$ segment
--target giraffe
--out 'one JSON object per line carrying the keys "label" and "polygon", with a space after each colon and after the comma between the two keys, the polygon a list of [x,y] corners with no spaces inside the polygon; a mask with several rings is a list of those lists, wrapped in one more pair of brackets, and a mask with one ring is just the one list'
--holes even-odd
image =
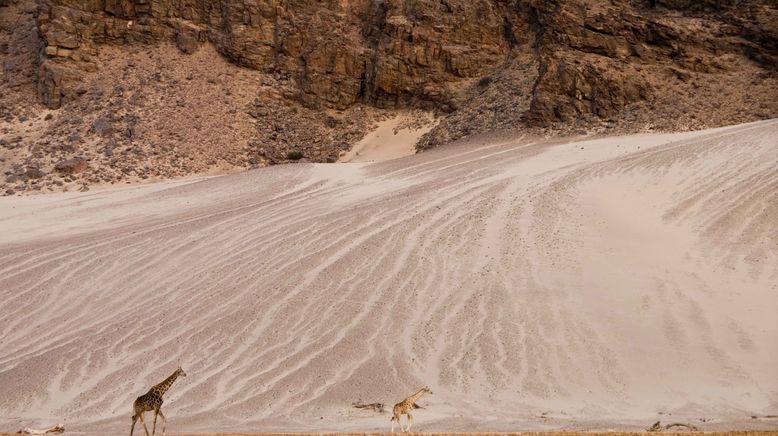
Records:
{"label": "giraffe", "polygon": [[[415,407],[419,407],[414,403],[426,393],[433,394],[429,387],[425,386],[412,395],[406,398],[402,401],[394,405],[393,412],[393,416],[391,419],[392,424],[391,431],[394,432],[394,420],[401,426],[401,431],[410,431],[412,420],[411,410]],[[400,419],[403,414],[408,415],[408,428],[404,430]]]}
{"label": "giraffe", "polygon": [[161,416],[163,422],[162,433],[164,436],[166,425],[166,418],[160,409],[163,402],[163,396],[180,375],[186,377],[184,370],[179,366],[174,373],[162,382],[154,386],[145,394],[139,397],[135,400],[133,405],[134,409],[134,414],[132,417],[132,426],[130,436],[133,435],[135,424],[139,418],[147,436],[149,436],[144,417],[145,412],[150,411],[154,411],[154,421],[152,434],[155,434],[157,415]]}

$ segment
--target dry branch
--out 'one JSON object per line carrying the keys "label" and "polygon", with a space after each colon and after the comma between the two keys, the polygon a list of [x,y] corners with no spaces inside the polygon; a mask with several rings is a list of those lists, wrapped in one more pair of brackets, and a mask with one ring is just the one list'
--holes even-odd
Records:
{"label": "dry branch", "polygon": [[39,435],[53,433],[64,433],[65,429],[62,424],[58,424],[48,429],[42,430],[27,428],[22,429],[17,432],[19,434],[26,434]]}
{"label": "dry branch", "polygon": [[384,409],[384,407],[383,403],[373,403],[367,404],[353,403],[353,407],[360,409],[366,409],[374,411],[379,413],[383,413]]}
{"label": "dry branch", "polygon": [[660,421],[656,421],[652,426],[647,429],[648,432],[660,432],[664,430],[668,430],[674,427],[682,427],[687,429],[690,431],[698,431],[698,428],[693,425],[689,424],[681,423],[675,423],[662,426]]}

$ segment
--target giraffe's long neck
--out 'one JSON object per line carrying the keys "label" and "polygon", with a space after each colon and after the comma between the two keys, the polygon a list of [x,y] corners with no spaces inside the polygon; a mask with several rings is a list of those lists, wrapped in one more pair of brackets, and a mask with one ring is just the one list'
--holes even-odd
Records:
{"label": "giraffe's long neck", "polygon": [[170,376],[162,382],[154,386],[151,391],[161,396],[169,389],[179,376],[179,371],[177,370]]}
{"label": "giraffe's long neck", "polygon": [[418,392],[410,396],[407,400],[408,400],[412,403],[414,403],[426,393],[427,392],[423,389],[420,389]]}

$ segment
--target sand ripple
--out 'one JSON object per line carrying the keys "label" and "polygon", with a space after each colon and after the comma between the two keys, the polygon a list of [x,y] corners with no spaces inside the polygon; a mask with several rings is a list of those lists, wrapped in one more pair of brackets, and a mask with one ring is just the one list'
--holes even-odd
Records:
{"label": "sand ripple", "polygon": [[518,142],[461,145],[377,164],[294,165],[199,181],[138,187],[115,191],[0,200],[0,387],[0,423],[65,421],[93,425],[129,426],[132,400],[181,364],[190,376],[173,386],[164,406],[177,429],[365,429],[385,429],[389,417],[355,413],[348,406],[355,401],[394,403],[424,383],[436,392],[422,401],[430,407],[416,415],[417,425],[426,430],[544,428],[541,411],[563,420],[648,421],[661,412],[689,418],[734,419],[776,410],[778,399],[778,121],[701,132],[602,139],[574,143]]}

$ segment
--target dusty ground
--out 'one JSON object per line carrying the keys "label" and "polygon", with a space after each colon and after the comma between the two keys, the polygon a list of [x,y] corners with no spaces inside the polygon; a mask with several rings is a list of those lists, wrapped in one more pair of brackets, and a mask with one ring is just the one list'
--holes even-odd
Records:
{"label": "dusty ground", "polygon": [[[165,433],[174,436],[388,436],[396,433],[205,433],[187,434]],[[558,431],[547,431],[545,432],[523,432],[501,433],[468,433],[464,432],[452,433],[411,433],[414,434],[428,436],[580,436],[593,435],[598,433],[590,431],[585,432],[567,431],[562,432]],[[753,430],[751,431],[715,431],[702,433],[708,436],[774,436],[778,434],[778,430]],[[606,434],[609,436],[645,436],[647,432],[641,432],[601,431],[599,434]],[[696,433],[684,432],[665,431],[660,434],[667,436],[677,436],[693,434]],[[0,433],[0,436],[11,436],[11,433]]]}
{"label": "dusty ground", "polygon": [[422,431],[587,430],[643,430],[655,421],[692,423],[703,430],[777,429],[778,394],[778,324],[774,323],[778,307],[778,120],[707,131],[606,138],[576,142],[551,142],[526,139],[455,146],[379,163],[283,165],[226,176],[100,190],[0,198],[0,428],[12,430],[63,422],[71,429],[103,434],[128,430],[132,400],[182,364],[188,374],[169,391],[164,408],[171,432],[234,431],[388,431],[389,414],[354,410],[352,402],[381,402],[390,406],[426,383],[435,393],[420,400],[413,428]]}
{"label": "dusty ground", "polygon": [[[590,432],[574,432],[528,432],[506,433],[415,433],[427,436],[579,436],[597,434]],[[766,436],[778,434],[778,431],[730,431],[728,432],[706,432],[705,435],[712,436]],[[293,434],[289,433],[267,434],[263,433],[232,433],[230,434],[202,434],[199,436],[249,436],[253,435],[270,436],[280,436],[303,435],[298,433]],[[387,436],[393,433],[332,433],[333,436]],[[627,432],[609,431],[603,433],[609,436],[645,436],[645,432]],[[673,436],[684,435],[689,435],[689,432],[662,432],[663,435]],[[328,433],[313,433],[309,435],[331,435]],[[179,435],[182,436],[195,436],[193,435]]]}
{"label": "dusty ground", "polygon": [[[172,436],[388,436],[393,433],[200,433],[188,435],[174,434],[166,433]],[[583,436],[597,434],[592,432],[522,432],[518,433],[413,433],[427,436]],[[705,435],[710,436],[773,436],[778,434],[778,431],[728,431],[726,432],[706,432]],[[646,436],[645,432],[625,432],[609,431],[603,434],[610,436]],[[689,435],[689,432],[661,432],[662,435],[670,436]],[[10,436],[13,434],[6,434],[0,433],[0,436]]]}

